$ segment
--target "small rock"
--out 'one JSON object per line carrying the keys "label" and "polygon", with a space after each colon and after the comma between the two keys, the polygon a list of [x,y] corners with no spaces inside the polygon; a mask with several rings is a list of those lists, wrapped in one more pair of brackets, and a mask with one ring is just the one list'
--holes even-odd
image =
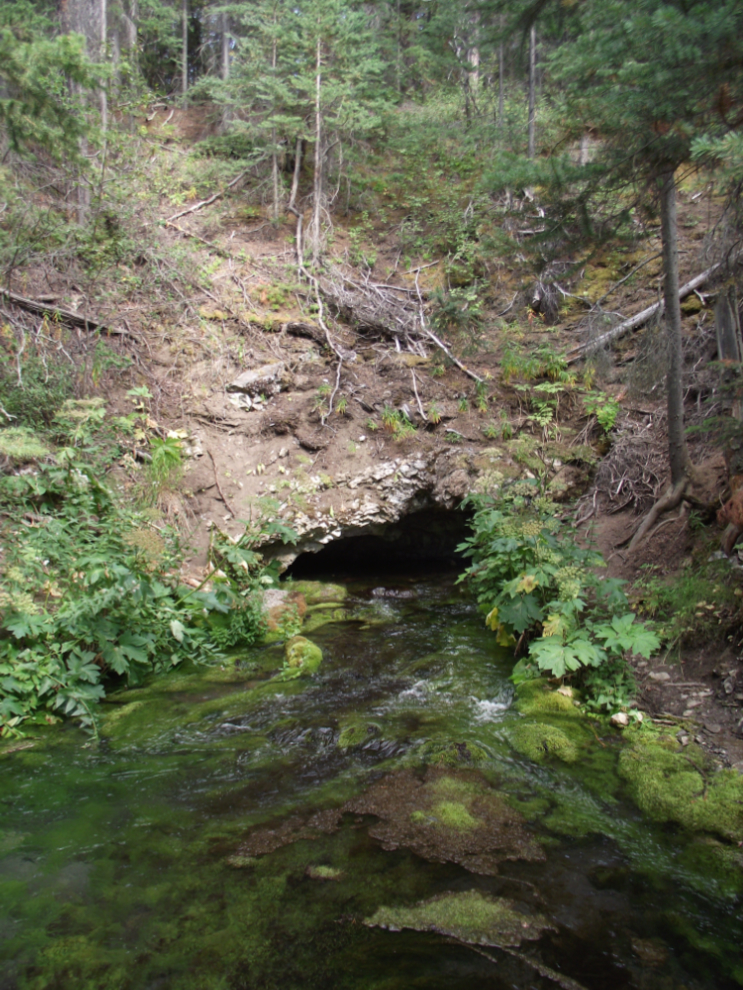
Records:
{"label": "small rock", "polygon": [[629,724],[629,716],[624,712],[618,712],[611,716],[610,722],[614,726],[620,728],[626,728]]}
{"label": "small rock", "polygon": [[722,732],[722,728],[719,724],[715,723],[704,723],[704,727],[706,731],[712,734],[718,734]]}
{"label": "small rock", "polygon": [[573,698],[573,689],[567,685],[563,685],[557,688],[557,693],[569,698]]}
{"label": "small rock", "polygon": [[663,671],[651,671],[648,675],[650,679],[658,681],[666,681],[670,680],[670,673]]}

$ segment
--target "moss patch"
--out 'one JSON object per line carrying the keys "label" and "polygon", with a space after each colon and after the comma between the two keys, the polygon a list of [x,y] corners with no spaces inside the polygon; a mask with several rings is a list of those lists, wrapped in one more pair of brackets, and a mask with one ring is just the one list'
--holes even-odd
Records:
{"label": "moss patch", "polygon": [[471,890],[466,892],[448,893],[422,902],[410,908],[396,908],[382,907],[363,923],[370,927],[379,927],[396,931],[407,928],[417,931],[433,931],[468,943],[500,947],[517,947],[525,940],[537,940],[545,930],[555,930],[542,915],[526,915],[516,910],[512,902],[502,898],[487,897],[478,891]]}
{"label": "moss patch", "polygon": [[673,821],[692,831],[707,831],[731,841],[743,841],[743,778],[734,770],[717,770],[707,761],[704,752],[694,745],[679,752],[675,741],[669,737],[641,731],[633,733],[633,744],[620,754],[619,773],[628,784],[632,797],[643,812],[656,821]]}
{"label": "moss patch", "polygon": [[453,768],[471,766],[478,766],[488,759],[488,754],[483,748],[475,744],[461,742],[435,740],[428,740],[415,754],[425,763],[433,766]]}
{"label": "moss patch", "polygon": [[323,658],[322,649],[304,636],[295,636],[286,643],[285,650],[285,668],[278,676],[285,679],[302,676],[308,676],[316,672],[319,668]]}
{"label": "moss patch", "polygon": [[576,699],[575,693],[570,697],[557,691],[550,690],[543,678],[520,683],[516,690],[515,708],[523,714],[530,716],[559,715],[576,718],[584,718],[583,714],[574,703]]}
{"label": "moss patch", "polygon": [[286,583],[285,587],[292,592],[301,594],[306,602],[307,606],[311,606],[323,603],[341,603],[348,597],[348,590],[342,585],[312,581],[293,581]]}
{"label": "moss patch", "polygon": [[568,763],[574,763],[578,757],[578,748],[561,729],[538,722],[522,722],[516,726],[511,736],[511,741],[515,749],[523,755],[539,763],[543,763],[550,758],[554,757]]}
{"label": "moss patch", "polygon": [[354,722],[343,727],[340,733],[337,744],[340,749],[344,750],[354,748],[361,745],[379,733],[379,729],[375,724],[366,722]]}

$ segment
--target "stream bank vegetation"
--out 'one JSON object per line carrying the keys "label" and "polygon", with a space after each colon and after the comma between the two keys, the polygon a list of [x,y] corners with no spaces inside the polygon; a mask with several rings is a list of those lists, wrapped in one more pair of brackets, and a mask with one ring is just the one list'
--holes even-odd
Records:
{"label": "stream bank vegetation", "polygon": [[468,503],[473,510],[473,535],[459,547],[472,561],[461,580],[466,580],[473,588],[499,646],[513,648],[517,661],[512,677],[515,683],[543,676],[577,681],[585,690],[587,707],[612,713],[631,704],[634,682],[625,656],[634,653],[649,659],[661,644],[656,634],[631,611],[623,580],[604,577],[599,571],[607,566],[600,553],[580,545],[560,515],[559,507],[542,493],[537,482],[520,481],[507,486],[496,496],[471,495]]}

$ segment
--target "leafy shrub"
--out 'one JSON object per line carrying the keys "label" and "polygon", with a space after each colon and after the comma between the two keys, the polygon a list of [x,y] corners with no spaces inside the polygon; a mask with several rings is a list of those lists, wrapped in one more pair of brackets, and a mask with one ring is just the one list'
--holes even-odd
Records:
{"label": "leafy shrub", "polygon": [[613,663],[621,671],[624,654],[632,652],[648,657],[659,647],[658,637],[632,614],[621,580],[601,578],[594,570],[606,565],[599,553],[579,546],[556,514],[557,507],[539,494],[537,488],[527,482],[516,482],[497,498],[479,495],[469,497],[474,510],[472,536],[459,547],[473,561],[460,580],[468,580],[476,591],[479,604],[487,612],[486,623],[496,634],[498,644],[527,654],[517,665],[513,675],[516,682],[544,673],[559,678],[598,668],[608,671]]}
{"label": "leafy shrub", "polygon": [[[24,721],[42,721],[54,712],[80,719],[85,726],[95,727],[95,708],[109,682],[138,683],[147,674],[166,671],[187,659],[201,664],[224,658],[220,648],[254,641],[261,623],[258,593],[263,572],[257,553],[239,585],[226,574],[211,592],[181,588],[176,577],[182,557],[176,533],[155,529],[146,515],[124,507],[100,479],[100,472],[71,456],[70,450],[63,466],[47,464],[35,474],[0,478],[0,505],[9,518],[31,518],[31,525],[5,526],[2,583],[0,587],[0,734],[17,734]],[[221,635],[212,629],[209,620],[216,612],[226,616]],[[244,542],[257,538],[254,529]]]}
{"label": "leafy shrub", "polygon": [[621,407],[617,400],[601,392],[590,392],[583,397],[583,404],[587,413],[595,416],[599,425],[605,434],[609,434],[614,427]]}

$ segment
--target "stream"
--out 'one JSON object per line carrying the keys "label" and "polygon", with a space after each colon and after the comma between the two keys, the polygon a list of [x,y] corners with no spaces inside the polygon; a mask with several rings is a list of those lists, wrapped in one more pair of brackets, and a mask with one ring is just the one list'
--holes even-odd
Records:
{"label": "stream", "polygon": [[[0,990],[170,990],[394,990],[577,989],[720,990],[743,985],[741,880],[717,866],[707,839],[646,820],[627,796],[616,766],[622,739],[597,723],[582,731],[574,760],[530,758],[514,744],[530,718],[514,708],[510,653],[499,651],[474,604],[450,574],[393,574],[363,584],[349,579],[335,596],[310,608],[303,633],[323,649],[323,664],[312,678],[276,679],[285,654],[282,643],[247,651],[235,667],[185,670],[107,698],[99,742],[70,725],[58,726],[40,743],[3,756],[0,765]],[[489,939],[462,934],[473,919],[414,920],[420,903],[506,905],[523,932]]]}

